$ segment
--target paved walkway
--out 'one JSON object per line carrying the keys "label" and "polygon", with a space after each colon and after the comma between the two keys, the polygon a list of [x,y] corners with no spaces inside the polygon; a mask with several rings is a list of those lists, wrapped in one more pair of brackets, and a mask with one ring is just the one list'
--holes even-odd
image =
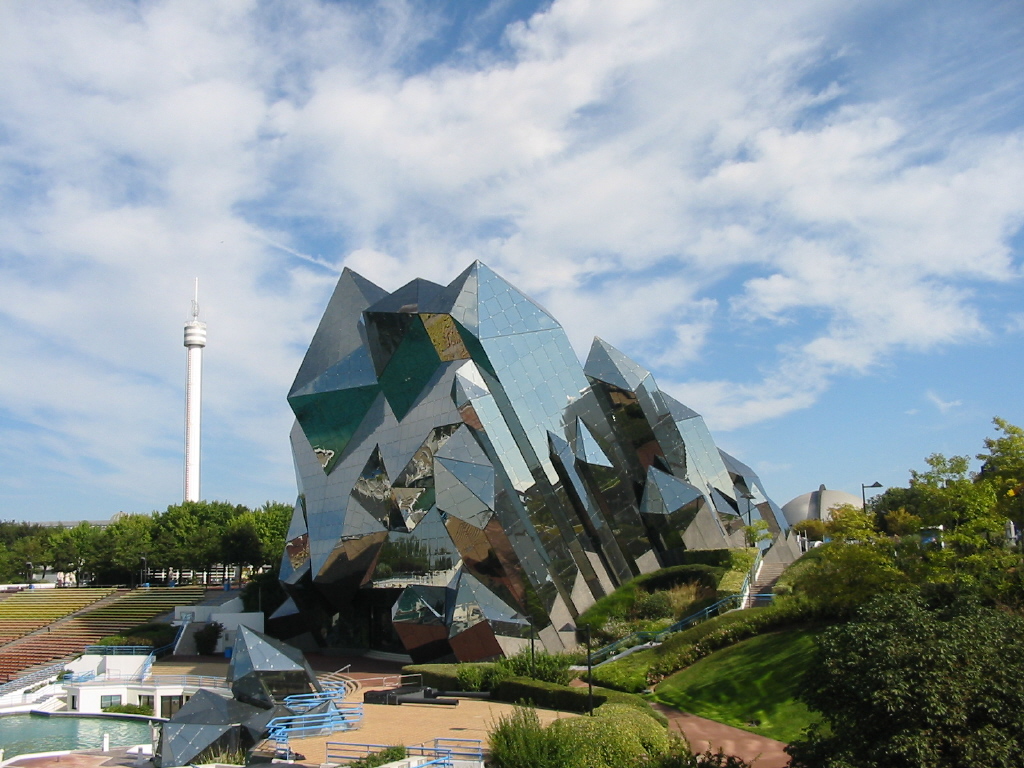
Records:
{"label": "paved walkway", "polygon": [[789,756],[783,751],[784,743],[665,706],[655,703],[653,707],[668,718],[670,729],[682,734],[690,744],[694,753],[701,753],[710,748],[714,753],[720,749],[729,755],[737,756],[752,764],[756,768],[784,768],[789,765]]}

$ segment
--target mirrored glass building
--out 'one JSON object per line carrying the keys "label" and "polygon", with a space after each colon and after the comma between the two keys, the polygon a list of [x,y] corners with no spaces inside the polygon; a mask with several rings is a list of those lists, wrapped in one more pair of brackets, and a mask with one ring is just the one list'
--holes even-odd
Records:
{"label": "mirrored glass building", "polygon": [[418,278],[391,294],[346,268],[287,396],[296,418],[291,438],[299,490],[280,575],[289,598],[273,617],[304,631],[320,645],[406,650],[416,661],[448,657],[471,661],[514,652],[534,638],[551,652],[575,646],[575,618],[593,602],[633,576],[680,562],[687,550],[744,546],[744,525],[763,519],[774,536],[786,530],[785,519],[750,468],[717,448],[701,416],[660,390],[650,373],[602,339],[596,339],[583,366],[555,317],[478,261],[445,287]]}

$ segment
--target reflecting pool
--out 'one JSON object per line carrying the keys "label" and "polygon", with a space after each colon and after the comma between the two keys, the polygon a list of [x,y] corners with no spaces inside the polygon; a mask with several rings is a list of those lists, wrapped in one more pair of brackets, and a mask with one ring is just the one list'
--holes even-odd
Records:
{"label": "reflecting pool", "polygon": [[110,734],[110,747],[120,747],[150,743],[150,727],[147,721],[83,716],[56,717],[28,714],[0,716],[0,748],[5,750],[5,759],[21,754],[30,753],[80,749],[102,749],[103,733]]}

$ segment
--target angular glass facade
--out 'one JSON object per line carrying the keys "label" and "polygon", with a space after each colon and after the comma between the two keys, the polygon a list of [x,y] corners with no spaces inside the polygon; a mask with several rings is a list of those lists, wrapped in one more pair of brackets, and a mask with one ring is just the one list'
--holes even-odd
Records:
{"label": "angular glass facade", "polygon": [[417,661],[445,657],[474,660],[517,651],[533,637],[552,653],[575,645],[575,618],[591,604],[631,577],[677,563],[685,550],[744,546],[744,525],[762,518],[775,535],[787,529],[785,520],[750,468],[717,449],[701,416],[659,390],[651,374],[606,342],[596,339],[582,367],[556,319],[479,261],[445,287],[417,279],[391,294],[345,269],[288,395],[296,420],[291,439],[300,491],[282,560],[281,579],[290,598],[276,615],[330,645],[406,649]]}

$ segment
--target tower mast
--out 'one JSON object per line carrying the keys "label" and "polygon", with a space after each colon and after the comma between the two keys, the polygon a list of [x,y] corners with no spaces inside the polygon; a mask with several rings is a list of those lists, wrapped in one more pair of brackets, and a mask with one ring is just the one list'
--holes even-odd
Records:
{"label": "tower mast", "polygon": [[199,320],[198,279],[196,277],[194,297],[192,301],[191,316],[184,326],[184,345],[186,349],[186,385],[184,501],[200,501],[200,433],[202,386],[202,355],[206,342],[206,324]]}

